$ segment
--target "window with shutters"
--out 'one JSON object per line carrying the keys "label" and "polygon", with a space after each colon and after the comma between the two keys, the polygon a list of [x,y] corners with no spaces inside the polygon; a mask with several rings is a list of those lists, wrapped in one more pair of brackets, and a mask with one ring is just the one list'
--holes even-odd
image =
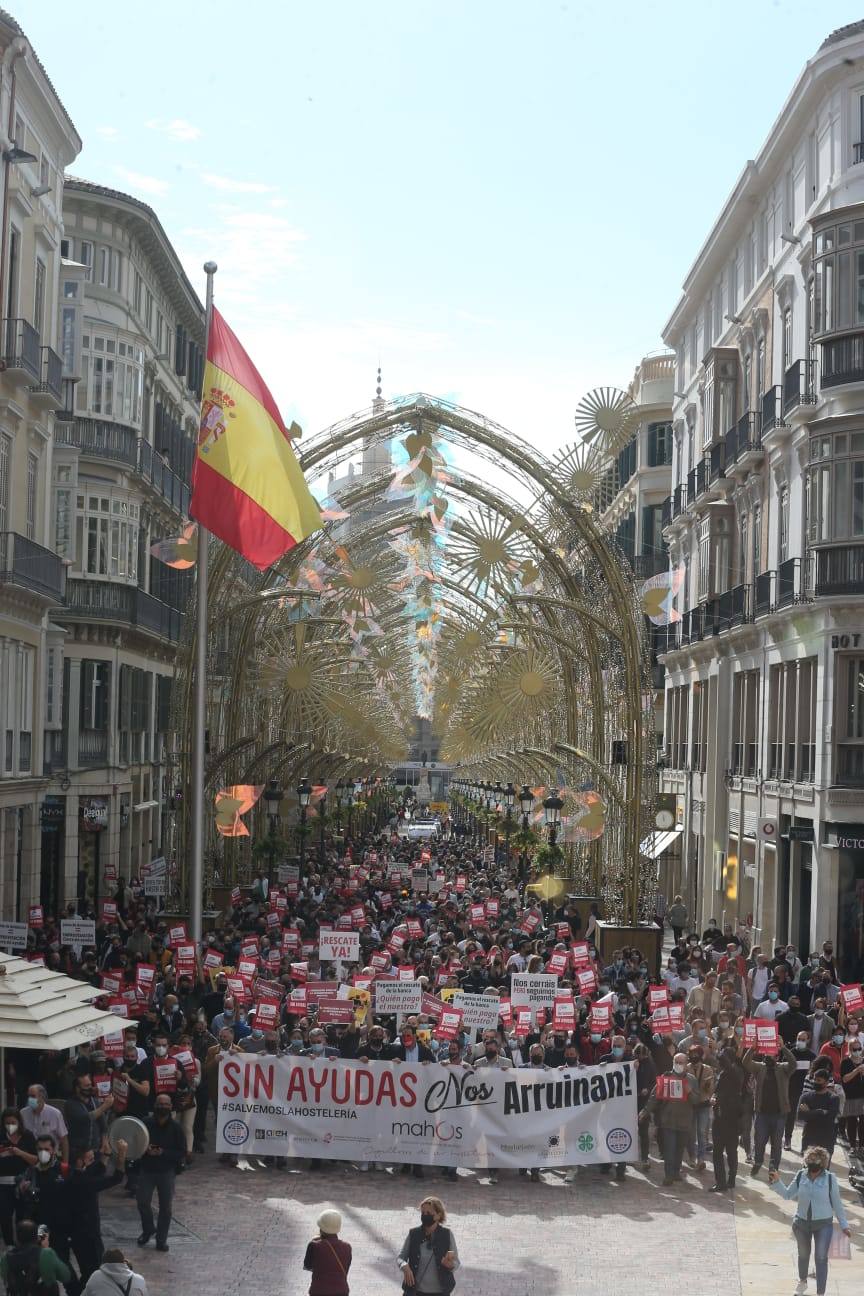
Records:
{"label": "window with shutters", "polygon": [[37,497],[39,457],[31,452],[28,453],[27,470],[26,519],[26,534],[28,539],[35,539],[36,532]]}
{"label": "window with shutters", "polygon": [[171,728],[170,718],[172,680],[170,676],[156,676],[157,692],[156,730],[161,734],[166,734]]}
{"label": "window with shutters", "polygon": [[47,272],[45,263],[42,259],[37,257],[35,265],[34,284],[34,296],[33,325],[39,334],[43,334],[45,320]]}
{"label": "window with shutters", "polygon": [[671,422],[648,424],[648,467],[671,465],[672,461],[673,441],[673,428]]}
{"label": "window with shutters", "polygon": [[9,499],[12,440],[7,434],[0,432],[0,535],[10,529]]}
{"label": "window with shutters", "polygon": [[93,730],[104,731],[108,726],[110,663],[84,659],[81,664],[81,684],[79,721],[81,730]]}

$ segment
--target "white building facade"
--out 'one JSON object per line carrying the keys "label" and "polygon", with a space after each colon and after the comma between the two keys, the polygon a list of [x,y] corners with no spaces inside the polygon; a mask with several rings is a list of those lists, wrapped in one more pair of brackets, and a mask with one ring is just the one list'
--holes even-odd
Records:
{"label": "white building facade", "polygon": [[55,425],[51,498],[51,544],[66,566],[66,601],[52,616],[63,632],[56,648],[54,707],[45,715],[48,823],[42,835],[38,894],[50,911],[69,901],[97,902],[153,858],[170,852],[176,769],[167,743],[175,656],[194,573],[169,568],[148,553],[153,541],[179,535],[187,520],[203,365],[204,312],[155,213],[146,204],[117,191],[69,177],[65,189],[59,318],[65,376],[74,381],[74,401]]}
{"label": "white building facade", "polygon": [[682,888],[696,926],[713,917],[742,925],[764,946],[792,940],[804,954],[831,937],[846,980],[864,974],[864,71],[864,22],[832,34],[805,67],[756,159],[748,162],[685,281],[683,293],[663,333],[676,354],[672,484],[663,522],[673,568],[684,576],[666,656],[664,789],[676,793],[682,834]]}

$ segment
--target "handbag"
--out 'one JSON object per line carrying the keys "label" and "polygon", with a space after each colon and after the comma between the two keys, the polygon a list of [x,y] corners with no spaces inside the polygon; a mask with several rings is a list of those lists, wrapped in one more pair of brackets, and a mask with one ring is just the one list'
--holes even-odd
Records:
{"label": "handbag", "polygon": [[842,1260],[851,1260],[851,1244],[850,1239],[843,1231],[840,1226],[835,1223],[833,1227],[831,1241],[829,1245],[828,1256],[831,1259]]}

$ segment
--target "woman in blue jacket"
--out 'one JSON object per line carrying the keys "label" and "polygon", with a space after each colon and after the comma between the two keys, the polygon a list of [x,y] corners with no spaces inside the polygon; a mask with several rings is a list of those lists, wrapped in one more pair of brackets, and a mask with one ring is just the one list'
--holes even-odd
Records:
{"label": "woman in blue jacket", "polygon": [[776,1171],[769,1172],[769,1183],[773,1190],[787,1199],[797,1199],[796,1213],[793,1222],[793,1232],[797,1242],[799,1281],[795,1296],[803,1296],[807,1287],[807,1278],[812,1242],[815,1248],[815,1266],[817,1285],[817,1296],[825,1296],[828,1268],[828,1253],[833,1231],[833,1219],[835,1215],[844,1233],[849,1236],[850,1230],[841,1199],[837,1177],[828,1169],[830,1157],[826,1149],[814,1145],[806,1148],[803,1167],[788,1185],[784,1185]]}

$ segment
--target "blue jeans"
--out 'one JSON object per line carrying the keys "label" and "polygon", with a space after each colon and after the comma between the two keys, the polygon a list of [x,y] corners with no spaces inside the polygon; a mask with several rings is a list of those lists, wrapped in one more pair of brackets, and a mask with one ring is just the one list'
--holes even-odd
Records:
{"label": "blue jeans", "polygon": [[781,1158],[786,1116],[757,1113],[755,1117],[753,1164],[757,1167],[762,1165],[766,1146],[770,1137],[770,1147],[769,1168],[775,1170],[779,1168]]}
{"label": "blue jeans", "polygon": [[661,1127],[661,1144],[664,1161],[664,1174],[667,1179],[680,1178],[682,1159],[689,1135],[686,1131]]}
{"label": "blue jeans", "polygon": [[711,1116],[711,1109],[709,1104],[695,1108],[695,1124],[696,1158],[699,1163],[705,1161],[707,1146],[710,1138]]}
{"label": "blue jeans", "polygon": [[799,1277],[802,1281],[807,1279],[812,1240],[815,1245],[815,1265],[817,1292],[820,1296],[826,1291],[828,1268],[828,1254],[833,1232],[832,1220],[807,1221],[796,1217],[793,1222],[793,1230],[798,1250],[798,1267]]}

